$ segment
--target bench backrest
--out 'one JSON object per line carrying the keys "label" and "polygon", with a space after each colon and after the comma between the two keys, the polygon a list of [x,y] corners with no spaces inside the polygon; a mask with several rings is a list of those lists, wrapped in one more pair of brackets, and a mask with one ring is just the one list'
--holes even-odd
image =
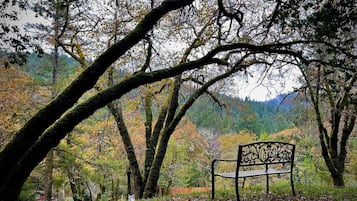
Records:
{"label": "bench backrest", "polygon": [[239,145],[238,152],[238,167],[241,166],[266,165],[269,164],[289,163],[293,165],[295,149],[295,145],[290,143],[271,141],[264,141],[262,142],[256,142],[248,144]]}

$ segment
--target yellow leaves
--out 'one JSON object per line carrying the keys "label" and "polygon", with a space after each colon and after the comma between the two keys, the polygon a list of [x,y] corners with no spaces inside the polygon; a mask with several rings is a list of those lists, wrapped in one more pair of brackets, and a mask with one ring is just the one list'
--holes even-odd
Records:
{"label": "yellow leaves", "polygon": [[246,131],[240,131],[240,132],[236,134],[232,134],[222,135],[218,138],[219,144],[220,142],[221,154],[222,158],[225,158],[236,159],[237,152],[238,148],[238,145],[252,142],[256,140],[256,136],[253,134]]}
{"label": "yellow leaves", "polygon": [[288,129],[283,130],[277,133],[270,135],[270,138],[273,139],[277,139],[282,140],[286,142],[290,142],[293,143],[293,139],[295,135],[296,136],[299,132],[299,128],[295,127],[294,128]]}
{"label": "yellow leaves", "polygon": [[12,67],[7,69],[3,68],[0,68],[0,81],[1,91],[0,89],[1,94],[0,95],[3,102],[8,101],[6,102],[6,106],[11,105],[16,105],[16,103],[20,103],[22,99],[23,98],[29,98],[29,96],[23,97],[23,94],[24,95],[28,95],[28,89],[32,80],[31,80],[30,76],[27,75],[23,73]]}
{"label": "yellow leaves", "polygon": [[[10,139],[4,135],[8,135],[19,129],[27,117],[28,118],[35,110],[37,105],[36,101],[39,97],[33,94],[37,94],[37,90],[30,76],[18,70],[14,67],[10,65],[10,68],[0,68],[0,125],[2,137],[5,137],[5,139],[0,139],[0,141],[6,140]],[[0,66],[2,66],[1,62]]]}
{"label": "yellow leaves", "polygon": [[230,134],[222,135],[218,139],[221,145],[221,148],[229,148],[236,147],[241,144],[244,144],[249,143],[255,140],[256,136],[253,134],[247,131],[243,130],[238,133],[234,134]]}
{"label": "yellow leaves", "polygon": [[183,119],[179,125],[177,127],[174,132],[172,137],[176,139],[183,138],[191,137],[194,138],[203,138],[197,133],[197,129],[195,125],[190,121],[186,119]]}
{"label": "yellow leaves", "polygon": [[200,160],[203,164],[208,161],[208,158],[206,158],[205,152],[207,149],[208,145],[205,138],[200,135],[197,131],[196,127],[192,122],[187,119],[182,119],[180,123],[175,130],[170,140],[170,144],[168,148],[168,149],[172,149],[177,150],[183,149],[183,152],[180,153],[183,154],[189,159],[187,160]]}

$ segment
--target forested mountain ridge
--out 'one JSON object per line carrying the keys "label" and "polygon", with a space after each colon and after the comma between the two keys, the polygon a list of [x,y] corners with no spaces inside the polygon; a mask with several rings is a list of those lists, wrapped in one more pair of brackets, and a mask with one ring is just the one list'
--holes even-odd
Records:
{"label": "forested mountain ridge", "polygon": [[[262,102],[251,100],[247,98],[245,100],[237,98],[233,98],[225,95],[220,95],[221,100],[225,103],[225,107],[221,107],[214,103],[207,97],[203,96],[192,107],[188,112],[188,117],[200,128],[210,128],[221,134],[230,133],[238,133],[243,130],[253,133],[259,136],[262,134],[271,134],[294,126],[293,118],[290,114],[291,109],[293,106],[289,101],[285,103],[283,107],[279,107],[281,101],[280,96],[268,101]],[[277,104],[271,104],[273,103],[279,103]]]}
{"label": "forested mountain ridge", "polygon": [[[200,97],[192,107],[188,110],[187,117],[199,128],[207,129],[218,134],[237,133],[244,130],[257,135],[275,133],[294,126],[294,120],[290,113],[291,112],[293,95],[284,100],[285,94],[280,95],[273,99],[262,102],[248,99],[250,98],[243,99],[231,97],[226,95],[218,94],[218,100],[222,102],[222,107],[216,103],[208,96],[204,95]],[[27,58],[27,63],[23,66],[19,67],[20,70],[30,75],[42,85],[48,85],[51,79],[51,65],[51,55],[45,54],[39,57],[35,54],[30,54]],[[68,78],[77,71],[79,71],[77,62],[73,59],[65,55],[61,55],[59,60],[63,67],[59,73],[58,72],[60,79]],[[135,91],[131,92],[135,94],[139,92]],[[183,94],[186,94],[183,89]]]}

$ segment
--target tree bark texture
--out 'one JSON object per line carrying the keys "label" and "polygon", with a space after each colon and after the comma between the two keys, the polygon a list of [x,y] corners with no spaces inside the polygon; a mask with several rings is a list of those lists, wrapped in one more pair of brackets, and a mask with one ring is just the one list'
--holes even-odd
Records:
{"label": "tree bark texture", "polygon": [[112,103],[108,105],[111,113],[114,117],[122,139],[126,151],[129,164],[130,173],[131,173],[134,183],[135,188],[134,189],[134,193],[137,198],[138,198],[142,197],[143,187],[143,178],[142,178],[138,162],[135,153],[134,147],[132,143],[126,126],[124,120],[120,106],[115,105]]}

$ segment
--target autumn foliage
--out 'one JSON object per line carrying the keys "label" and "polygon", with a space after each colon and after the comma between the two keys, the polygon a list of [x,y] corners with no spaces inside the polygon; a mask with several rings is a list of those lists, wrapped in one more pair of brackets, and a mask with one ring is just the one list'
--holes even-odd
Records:
{"label": "autumn foliage", "polygon": [[[48,90],[37,85],[35,83],[31,76],[25,73],[13,66],[7,68],[1,67],[0,70],[0,111],[0,149],[10,139],[12,134],[21,127],[25,120],[36,111],[41,104],[46,98],[48,94]],[[3,66],[2,62],[0,62],[0,66]]]}

